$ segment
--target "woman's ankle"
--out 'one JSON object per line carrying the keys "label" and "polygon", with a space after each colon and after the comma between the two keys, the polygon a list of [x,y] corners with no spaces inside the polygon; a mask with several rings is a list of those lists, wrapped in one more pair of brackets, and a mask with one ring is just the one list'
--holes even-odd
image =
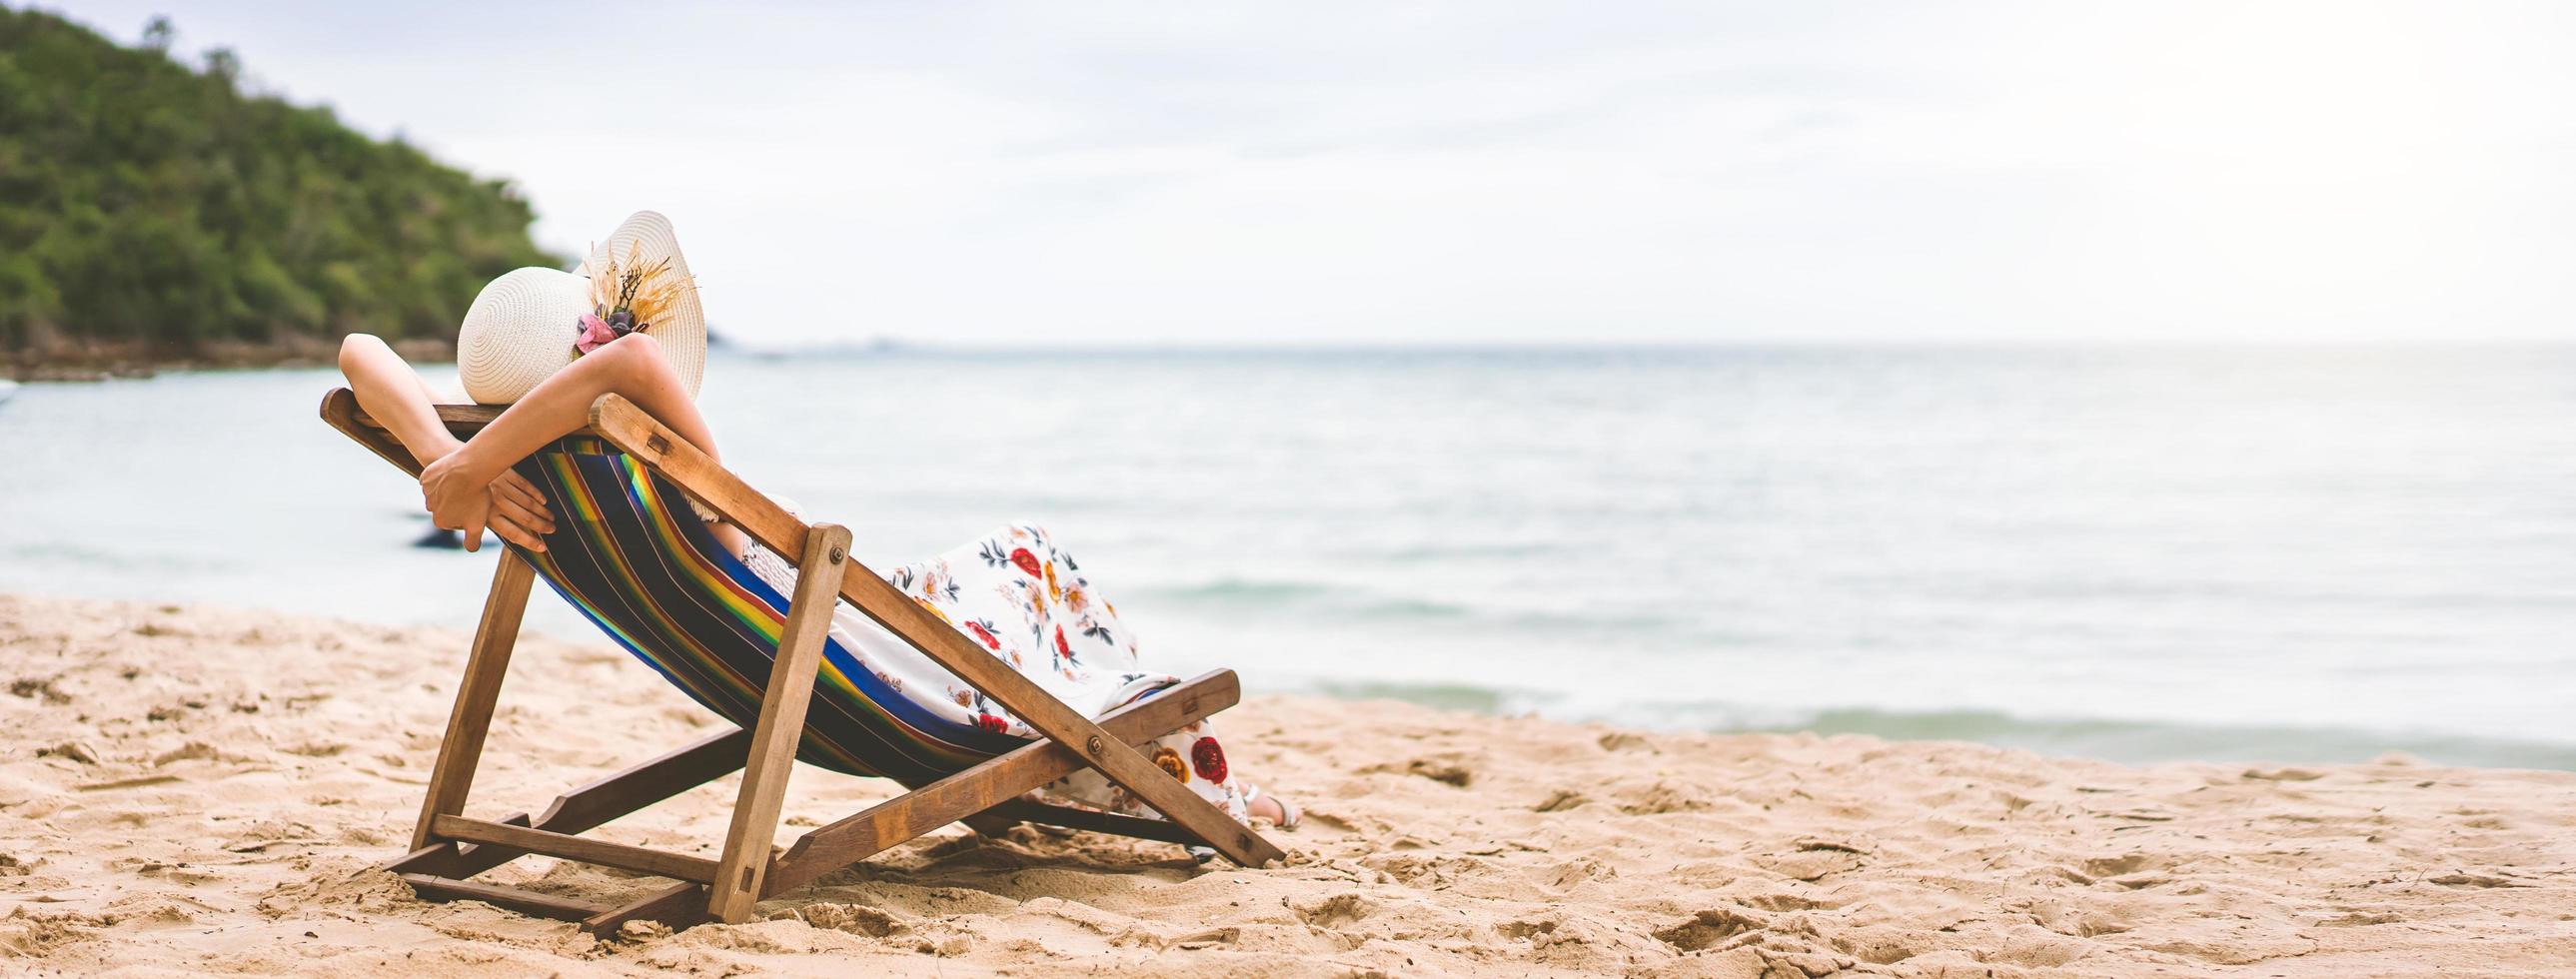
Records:
{"label": "woman's ankle", "polygon": [[1287,810],[1282,800],[1274,794],[1265,793],[1247,803],[1247,813],[1253,817],[1265,819],[1277,824],[1286,822]]}

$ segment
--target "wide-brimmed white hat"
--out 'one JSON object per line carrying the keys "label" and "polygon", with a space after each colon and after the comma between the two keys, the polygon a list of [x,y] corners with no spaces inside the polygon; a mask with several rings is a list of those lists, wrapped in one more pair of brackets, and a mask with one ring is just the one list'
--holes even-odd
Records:
{"label": "wide-brimmed white hat", "polygon": [[667,217],[647,210],[628,217],[608,239],[597,244],[576,273],[533,267],[513,270],[488,283],[469,308],[458,332],[458,368],[466,394],[479,404],[510,404],[579,356],[575,344],[583,336],[582,316],[607,314],[594,295],[593,276],[642,268],[677,277],[679,287],[668,307],[637,328],[654,339],[693,397],[700,390],[708,334],[693,278]]}

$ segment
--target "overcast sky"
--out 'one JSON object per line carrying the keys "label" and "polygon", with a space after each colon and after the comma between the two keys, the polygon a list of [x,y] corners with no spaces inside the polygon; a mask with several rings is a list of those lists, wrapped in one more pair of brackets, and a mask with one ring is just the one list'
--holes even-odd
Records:
{"label": "overcast sky", "polygon": [[718,330],[756,346],[886,338],[974,345],[1951,341],[2576,339],[2576,5],[2367,3],[1907,4],[1180,3],[575,5],[117,2],[71,2],[68,14],[131,44],[151,13],[172,15],[183,54],[234,47],[257,85],[519,186],[539,210],[539,242],[571,254],[641,207],[673,216]]}

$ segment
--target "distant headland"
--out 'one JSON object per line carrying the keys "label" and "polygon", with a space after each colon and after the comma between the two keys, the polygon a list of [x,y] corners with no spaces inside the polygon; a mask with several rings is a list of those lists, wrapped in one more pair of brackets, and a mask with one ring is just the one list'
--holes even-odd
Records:
{"label": "distant headland", "polygon": [[479,178],[440,163],[399,139],[377,141],[340,123],[330,108],[298,106],[244,89],[240,60],[218,47],[192,67],[172,57],[170,22],[155,18],[139,47],[127,48],[50,12],[0,8],[0,377],[74,379],[144,373],[163,367],[264,366],[327,362],[337,336],[357,329],[385,336],[415,355],[436,359],[451,350],[460,315],[483,284],[507,269],[530,265],[565,267],[568,260],[538,248],[529,236],[533,210],[506,181]]}

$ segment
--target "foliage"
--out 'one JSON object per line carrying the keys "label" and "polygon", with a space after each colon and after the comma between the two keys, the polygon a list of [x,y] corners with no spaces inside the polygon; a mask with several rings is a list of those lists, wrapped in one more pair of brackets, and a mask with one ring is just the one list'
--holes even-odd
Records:
{"label": "foliage", "polygon": [[533,211],[503,180],[481,180],[438,163],[399,139],[377,142],[340,124],[328,107],[303,107],[242,91],[240,62],[230,51],[211,51],[201,72],[172,60],[167,21],[157,20],[145,31],[145,47],[127,49],[50,13],[0,8],[0,352],[58,338],[185,346],[207,341],[267,341],[364,329],[394,338],[452,338],[464,308],[485,282],[514,267],[565,263],[535,248],[527,232]]}

